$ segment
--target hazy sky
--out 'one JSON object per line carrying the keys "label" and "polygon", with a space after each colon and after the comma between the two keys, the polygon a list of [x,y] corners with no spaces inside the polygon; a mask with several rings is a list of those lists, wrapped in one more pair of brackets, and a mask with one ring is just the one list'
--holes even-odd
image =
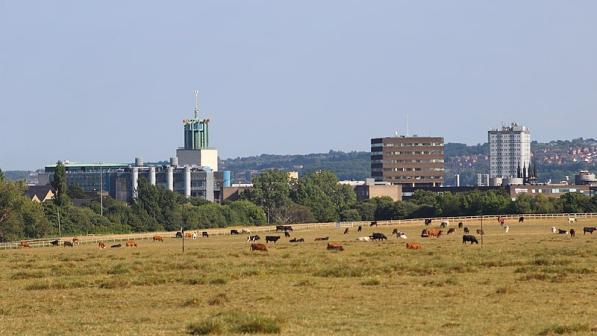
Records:
{"label": "hazy sky", "polygon": [[85,162],[131,162],[136,155],[148,161],[166,160],[183,141],[181,120],[192,115],[194,89],[200,89],[201,113],[211,119],[211,145],[218,147],[222,158],[269,153],[305,153],[338,150],[368,150],[370,138],[392,135],[396,130],[404,133],[406,113],[409,117],[411,134],[444,136],[447,142],[485,143],[488,129],[513,120],[529,126],[534,140],[568,139],[578,137],[597,137],[597,1],[519,1],[470,0],[402,1],[277,1],[52,1],[0,0],[0,169],[36,169],[60,159]]}

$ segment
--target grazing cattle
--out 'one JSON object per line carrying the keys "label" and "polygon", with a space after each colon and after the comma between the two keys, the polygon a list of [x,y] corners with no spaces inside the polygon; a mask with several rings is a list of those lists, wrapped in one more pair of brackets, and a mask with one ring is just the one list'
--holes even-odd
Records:
{"label": "grazing cattle", "polygon": [[502,217],[500,217],[499,220],[499,224],[502,226],[506,225],[505,224],[505,219]]}
{"label": "grazing cattle", "polygon": [[125,245],[127,246],[125,247],[137,247],[137,243],[136,242],[132,240],[128,240]]}
{"label": "grazing cattle", "polygon": [[504,232],[507,233],[509,232],[509,227],[510,226],[506,225],[502,228],[504,228]]}
{"label": "grazing cattle", "polygon": [[246,229],[242,229],[241,232],[243,234],[251,234],[252,232],[250,230]]}
{"label": "grazing cattle", "polygon": [[592,235],[593,232],[597,230],[597,227],[584,227],[583,230],[583,235],[587,233],[590,233]]}
{"label": "grazing cattle", "polygon": [[449,235],[455,232],[455,228],[450,228],[449,230],[448,228],[447,235]]}
{"label": "grazing cattle", "polygon": [[263,251],[267,252],[268,250],[266,245],[261,243],[252,243],[250,248],[252,252],[253,251]]}
{"label": "grazing cattle", "polygon": [[233,235],[238,235],[239,233],[239,231],[235,229],[231,229],[233,230],[230,230],[230,234]]}
{"label": "grazing cattle", "polygon": [[100,241],[99,243],[98,241],[98,246],[100,249],[104,249],[106,247],[105,243],[104,243]]}
{"label": "grazing cattle", "polygon": [[428,236],[430,237],[434,237],[438,238],[442,235],[443,231],[436,228],[433,228],[428,230]]}
{"label": "grazing cattle", "polygon": [[476,233],[480,235],[484,235],[484,230],[480,229],[478,229],[477,228]]}
{"label": "grazing cattle", "polygon": [[79,238],[75,237],[73,237],[72,240],[73,245],[79,245],[80,243],[80,242]]}
{"label": "grazing cattle", "polygon": [[429,234],[427,229],[423,229],[421,233],[421,237],[424,238],[430,237],[429,236]]}
{"label": "grazing cattle", "polygon": [[290,237],[291,236],[289,232],[288,231],[284,231],[285,238],[286,237]]}
{"label": "grazing cattle", "polygon": [[287,231],[293,231],[293,228],[291,226],[287,225],[280,225],[276,226],[276,232]]}
{"label": "grazing cattle", "polygon": [[405,233],[398,230],[399,229],[395,229],[392,231],[392,235],[396,235],[397,237],[398,238],[407,239],[407,237]]}
{"label": "grazing cattle", "polygon": [[329,240],[329,237],[319,237],[315,238],[315,241],[325,241]]}
{"label": "grazing cattle", "polygon": [[54,240],[49,243],[53,246],[59,246],[59,240]]}
{"label": "grazing cattle", "polygon": [[558,232],[556,233],[561,234],[567,234],[569,233],[568,230],[558,229]]}
{"label": "grazing cattle", "polygon": [[377,221],[373,221],[370,223],[370,227],[376,226],[377,227],[378,226],[378,222]]}
{"label": "grazing cattle", "polygon": [[68,241],[64,241],[63,244],[64,247],[72,247],[75,245],[72,242]]}
{"label": "grazing cattle", "polygon": [[185,232],[185,238],[189,238],[195,240],[193,239],[197,239],[197,233],[195,232]]}
{"label": "grazing cattle", "polygon": [[416,242],[409,242],[411,243],[406,243],[406,248],[409,249],[413,249],[415,250],[422,249],[422,245],[420,243]]}
{"label": "grazing cattle", "polygon": [[459,222],[458,224],[458,228],[461,229],[463,228],[463,222]]}
{"label": "grazing cattle", "polygon": [[260,240],[260,236],[258,235],[252,235],[247,238],[247,242],[253,242],[259,240]]}
{"label": "grazing cattle", "polygon": [[22,248],[30,248],[29,242],[25,241],[20,241],[19,247]]}
{"label": "grazing cattle", "polygon": [[570,232],[571,237],[575,237],[575,230],[574,229],[570,229],[569,234]]}
{"label": "grazing cattle", "polygon": [[362,226],[359,225],[357,231],[357,232],[361,232],[362,230]]}
{"label": "grazing cattle", "polygon": [[344,250],[343,246],[337,243],[328,243],[327,246],[327,250],[331,250],[344,251]]}
{"label": "grazing cattle", "polygon": [[568,223],[571,224],[576,223],[577,219],[575,218],[568,218]]}
{"label": "grazing cattle", "polygon": [[387,240],[387,237],[382,233],[371,233],[373,234],[369,236],[371,240],[376,241],[380,241]]}
{"label": "grazing cattle", "polygon": [[430,225],[432,223],[432,219],[425,219],[424,222],[425,225]]}
{"label": "grazing cattle", "polygon": [[519,223],[524,223],[525,218],[522,216],[520,216],[518,220]]}
{"label": "grazing cattle", "polygon": [[266,236],[266,243],[273,242],[275,244],[280,238],[280,236]]}
{"label": "grazing cattle", "polygon": [[475,244],[479,244],[479,243],[475,236],[471,235],[463,235],[463,244],[467,244],[465,243],[470,242],[472,246],[473,242]]}
{"label": "grazing cattle", "polygon": [[178,233],[177,231],[175,237],[178,238],[183,238],[183,236],[182,232],[179,231]]}
{"label": "grazing cattle", "polygon": [[111,245],[111,248],[118,248],[122,247],[122,244],[114,244],[116,245]]}
{"label": "grazing cattle", "polygon": [[152,241],[159,241],[163,242],[163,238],[162,237],[158,235],[154,235],[152,239],[154,240]]}
{"label": "grazing cattle", "polygon": [[555,233],[553,234],[557,233],[557,229],[554,227],[551,228],[552,233]]}
{"label": "grazing cattle", "polygon": [[468,227],[464,227],[464,233],[468,234],[470,231]]}
{"label": "grazing cattle", "polygon": [[299,238],[297,239],[296,237],[289,240],[290,243],[297,243],[304,242],[304,238]]}
{"label": "grazing cattle", "polygon": [[204,231],[202,233],[202,237],[208,238],[209,236],[208,232]]}
{"label": "grazing cattle", "polygon": [[349,232],[349,228],[345,228],[344,233],[344,234],[348,234]]}
{"label": "grazing cattle", "polygon": [[369,237],[359,237],[355,240],[360,241],[367,241],[367,242],[371,240],[371,238]]}
{"label": "grazing cattle", "polygon": [[449,225],[449,221],[442,221],[440,225],[441,228],[447,228]]}

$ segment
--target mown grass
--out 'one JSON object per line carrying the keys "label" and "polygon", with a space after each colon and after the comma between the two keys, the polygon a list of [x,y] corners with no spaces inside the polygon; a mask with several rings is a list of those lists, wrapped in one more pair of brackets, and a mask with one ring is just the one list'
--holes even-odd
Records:
{"label": "mown grass", "polygon": [[[52,248],[0,251],[0,267],[6,270],[0,277],[0,321],[3,334],[16,335],[38,334],[85,335],[123,334],[198,335],[220,334],[347,335],[464,335],[527,335],[590,334],[597,325],[594,319],[597,313],[594,290],[597,279],[597,237],[564,237],[550,234],[551,223],[531,223],[519,226],[512,223],[510,233],[505,236],[498,225],[484,224],[486,234],[483,245],[463,246],[459,235],[430,240],[417,237],[423,225],[401,227],[413,241],[423,243],[424,250],[413,251],[404,249],[404,240],[392,238],[385,242],[356,242],[356,238],[374,231],[389,234],[393,227],[365,228],[365,232],[343,235],[342,230],[330,229],[296,232],[307,240],[304,244],[292,245],[285,238],[275,245],[270,244],[268,254],[249,251],[244,237],[218,236],[186,242],[186,254],[181,253],[180,240],[168,239],[163,243],[140,241],[137,249],[100,250],[93,246],[81,246],[70,249]],[[316,236],[327,236],[345,246],[342,253],[326,252],[326,243],[312,241]],[[465,225],[474,230],[478,224],[472,222]]]}

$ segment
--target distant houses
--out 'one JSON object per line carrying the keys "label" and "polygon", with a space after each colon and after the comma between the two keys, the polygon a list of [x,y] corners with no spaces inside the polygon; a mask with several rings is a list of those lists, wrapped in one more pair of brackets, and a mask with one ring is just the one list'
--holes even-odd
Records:
{"label": "distant houses", "polygon": [[38,203],[42,203],[46,201],[54,199],[55,195],[53,190],[50,185],[45,185],[43,186],[29,186],[25,194],[33,201]]}

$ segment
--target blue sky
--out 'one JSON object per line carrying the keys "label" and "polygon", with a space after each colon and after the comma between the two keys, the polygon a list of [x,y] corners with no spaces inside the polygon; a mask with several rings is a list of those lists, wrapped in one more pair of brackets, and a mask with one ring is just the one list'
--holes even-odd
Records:
{"label": "blue sky", "polygon": [[405,120],[408,113],[411,134],[444,136],[448,142],[485,143],[488,129],[515,120],[530,127],[534,140],[568,139],[578,137],[597,137],[597,84],[596,1],[482,1],[414,1],[50,1],[0,1],[0,169],[34,169],[63,158],[83,162],[129,162],[137,155],[150,162],[169,158],[182,143],[182,119],[192,115],[194,89],[200,89],[201,113],[210,118],[211,144],[219,148],[221,158],[270,153],[305,153],[337,150],[368,150],[369,139],[405,131]]}

